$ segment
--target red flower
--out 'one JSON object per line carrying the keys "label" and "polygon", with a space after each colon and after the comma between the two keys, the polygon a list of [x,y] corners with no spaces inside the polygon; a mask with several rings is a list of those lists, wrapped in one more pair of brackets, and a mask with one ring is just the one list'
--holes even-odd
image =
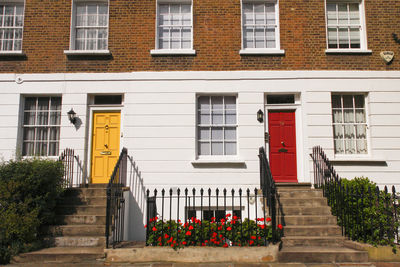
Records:
{"label": "red flower", "polygon": [[206,244],[204,243],[202,243],[202,246],[206,246]]}
{"label": "red flower", "polygon": [[176,244],[176,240],[173,240],[173,244]]}
{"label": "red flower", "polygon": [[260,228],[263,229],[265,228],[265,225],[259,225]]}
{"label": "red flower", "polygon": [[222,238],[223,236],[224,235],[220,234],[219,237]]}
{"label": "red flower", "polygon": [[218,226],[217,230],[218,228],[218,230],[222,230],[222,226]]}
{"label": "red flower", "polygon": [[143,227],[146,228],[147,228],[147,224]]}
{"label": "red flower", "polygon": [[250,238],[254,240],[256,239],[256,236],[251,236]]}
{"label": "red flower", "polygon": [[223,219],[219,220],[223,223],[225,222],[225,219],[221,218]]}
{"label": "red flower", "polygon": [[257,218],[257,221],[264,221],[264,218]]}
{"label": "red flower", "polygon": [[158,243],[159,246],[163,246],[162,245],[161,241],[160,243]]}
{"label": "red flower", "polygon": [[169,236],[170,235],[166,234],[164,236],[165,239],[169,238]]}
{"label": "red flower", "polygon": [[238,218],[238,217],[234,215],[233,218],[235,220],[239,219]]}
{"label": "red flower", "polygon": [[181,221],[179,218],[177,222],[180,223]]}
{"label": "red flower", "polygon": [[212,216],[211,221],[215,221],[216,219],[217,218],[213,217]]}
{"label": "red flower", "polygon": [[175,246],[173,245],[175,244],[171,244],[171,247]]}
{"label": "red flower", "polygon": [[187,231],[186,234],[187,236],[191,236],[191,232],[189,231]]}
{"label": "red flower", "polygon": [[231,227],[226,227],[228,228],[225,230],[230,231],[233,229]]}
{"label": "red flower", "polygon": [[281,230],[283,229],[283,226],[280,224],[279,223],[277,227]]}
{"label": "red flower", "polygon": [[217,233],[215,232],[211,235],[215,238],[217,235]]}
{"label": "red flower", "polygon": [[250,245],[253,245],[254,243],[253,239],[252,241],[251,239],[249,242]]}
{"label": "red flower", "polygon": [[158,219],[158,217],[156,217],[155,216],[154,221],[157,221]]}
{"label": "red flower", "polygon": [[271,218],[268,217],[267,219],[266,217],[266,221],[269,222],[271,221]]}
{"label": "red flower", "polygon": [[227,246],[229,245],[225,243],[223,246],[225,248],[229,247]]}
{"label": "red flower", "polygon": [[185,245],[188,243],[185,241],[183,241],[182,244]]}
{"label": "red flower", "polygon": [[192,225],[190,225],[188,229],[191,230],[193,230],[194,229]]}
{"label": "red flower", "polygon": [[225,217],[230,217],[232,215],[228,213],[228,215],[227,213]]}
{"label": "red flower", "polygon": [[158,228],[154,227],[153,226],[152,231],[156,232],[154,231],[157,231],[157,229]]}

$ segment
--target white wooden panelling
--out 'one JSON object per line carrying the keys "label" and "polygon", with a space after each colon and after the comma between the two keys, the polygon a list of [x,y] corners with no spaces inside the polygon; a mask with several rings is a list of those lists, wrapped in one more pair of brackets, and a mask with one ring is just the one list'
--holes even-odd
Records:
{"label": "white wooden panelling", "polygon": [[331,104],[329,103],[309,103],[308,102],[307,107],[308,114],[319,114],[330,115],[331,113]]}
{"label": "white wooden panelling", "polygon": [[[400,113],[397,115],[392,115],[394,114],[388,115],[373,115],[369,117],[369,119],[370,125],[377,126],[389,126],[400,125]],[[398,103],[400,109],[400,102],[399,104]]]}
{"label": "white wooden panelling", "polygon": [[318,137],[319,138],[325,137],[329,138],[333,138],[332,126],[330,125],[325,125],[323,126],[321,125],[317,126],[308,126],[309,135],[307,136],[310,138]]}
{"label": "white wooden panelling", "polygon": [[369,106],[369,114],[373,115],[380,114],[393,114],[400,115],[400,103],[370,103]]}
{"label": "white wooden panelling", "polygon": [[0,105],[17,105],[18,107],[20,98],[19,94],[14,94],[2,93],[0,99]]}
{"label": "white wooden panelling", "polygon": [[143,127],[144,126],[155,126],[153,125],[162,126],[194,126],[195,124],[194,115],[182,115],[184,114],[176,115],[169,115],[165,114],[161,115],[140,115],[126,114],[124,117],[124,124],[128,126],[134,125]]}
{"label": "white wooden panelling", "polygon": [[195,126],[193,125],[192,127],[188,126],[183,127],[159,126],[140,127],[134,126],[135,127],[129,126],[125,126],[123,129],[125,139],[136,138],[195,138]]}
{"label": "white wooden panelling", "polygon": [[398,137],[400,132],[400,127],[399,125],[391,126],[378,126],[370,125],[370,130],[372,138],[373,137],[385,137],[389,138],[394,137]]}
{"label": "white wooden panelling", "polygon": [[372,138],[371,143],[373,149],[382,150],[388,149],[389,150],[400,150],[400,136],[396,138]]}
{"label": "white wooden panelling", "polygon": [[377,103],[400,103],[400,92],[381,92],[371,91],[369,94],[370,102]]}
{"label": "white wooden panelling", "polygon": [[331,93],[329,92],[321,92],[307,91],[303,97],[303,101],[306,103],[325,103],[329,104],[331,101]]}
{"label": "white wooden panelling", "polygon": [[124,96],[124,103],[128,105],[133,104],[190,104],[195,104],[195,93],[191,92],[183,93],[175,93],[166,92],[162,94],[156,93],[143,93],[135,92],[133,93],[126,93]]}
{"label": "white wooden panelling", "polygon": [[158,104],[150,103],[142,103],[140,104],[133,104],[125,105],[127,109],[127,115],[188,115],[195,116],[195,111],[196,111],[194,103],[156,103]]}
{"label": "white wooden panelling", "polygon": [[332,124],[332,115],[319,115],[309,114],[307,117],[307,125],[312,126],[331,126]]}

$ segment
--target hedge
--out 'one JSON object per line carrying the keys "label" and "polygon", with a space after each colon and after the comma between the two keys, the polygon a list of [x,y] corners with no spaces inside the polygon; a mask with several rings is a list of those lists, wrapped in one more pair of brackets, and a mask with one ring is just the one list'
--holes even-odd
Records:
{"label": "hedge", "polygon": [[9,262],[12,256],[43,247],[43,239],[46,234],[46,230],[44,226],[54,223],[55,214],[54,210],[56,202],[62,191],[62,187],[63,167],[61,162],[49,160],[32,159],[30,160],[12,161],[0,164],[0,264],[4,264]]}

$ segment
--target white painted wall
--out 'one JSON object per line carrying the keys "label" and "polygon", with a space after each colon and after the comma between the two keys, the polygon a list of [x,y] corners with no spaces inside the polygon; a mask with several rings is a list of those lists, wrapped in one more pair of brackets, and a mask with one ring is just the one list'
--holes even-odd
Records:
{"label": "white painted wall", "polygon": [[[399,174],[400,170],[400,72],[354,71],[239,71],[235,72],[160,72],[91,74],[87,73],[67,74],[29,74],[17,75],[24,81],[18,85],[15,81],[16,74],[0,74],[0,159],[7,160],[13,158],[20,153],[17,149],[20,114],[20,100],[23,95],[45,94],[62,95],[61,149],[66,147],[74,148],[87,165],[88,159],[90,112],[88,105],[88,94],[109,93],[124,93],[124,103],[122,109],[122,128],[121,148],[125,146],[141,171],[141,182],[143,186],[138,188],[133,185],[129,203],[136,203],[137,210],[143,209],[143,189],[168,188],[175,186],[203,188],[253,188],[259,186],[258,148],[264,144],[264,124],[260,124],[256,119],[256,112],[264,107],[264,98],[266,93],[298,93],[301,97],[300,107],[301,112],[297,122],[298,135],[299,181],[306,182],[312,181],[312,163],[309,156],[313,145],[322,145],[331,160],[339,159],[333,153],[333,137],[331,113],[331,92],[363,92],[368,94],[367,109],[369,124],[369,142],[371,154],[361,160],[356,157],[339,158],[347,161],[347,165],[337,163],[336,169],[342,177],[367,176],[380,185],[393,184],[400,190]],[[245,164],[193,164],[196,160],[196,96],[200,93],[207,94],[228,93],[237,95],[238,129],[238,154],[235,160]],[[68,121],[67,113],[73,107],[82,123],[78,129]],[[142,234],[128,233],[129,237],[137,237]]]}

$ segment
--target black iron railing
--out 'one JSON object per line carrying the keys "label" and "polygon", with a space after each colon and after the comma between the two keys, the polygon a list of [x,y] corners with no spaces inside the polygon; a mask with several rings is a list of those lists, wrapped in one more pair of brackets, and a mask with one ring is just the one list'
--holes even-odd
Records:
{"label": "black iron railing", "polygon": [[[314,186],[323,190],[323,195],[327,198],[329,206],[332,208],[332,213],[338,217],[338,222],[342,229],[342,234],[353,240],[363,241],[374,244],[390,245],[399,244],[399,204],[394,185],[390,194],[386,186],[383,191],[365,179],[357,178],[351,184],[348,180],[340,178],[321,147],[318,146],[313,148],[313,152],[311,156],[313,160],[314,176]],[[358,183],[355,186],[354,182]]]}
{"label": "black iron railing", "polygon": [[64,188],[80,187],[84,187],[86,183],[86,179],[83,178],[83,171],[82,162],[79,157],[79,155],[75,155],[75,151],[73,149],[67,148],[61,153],[59,157],[59,161],[63,162],[64,172],[63,179],[64,183],[63,184]]}
{"label": "black iron railing", "polygon": [[123,148],[121,152],[118,160],[114,169],[107,187],[107,197],[106,220],[106,230],[105,228],[106,245],[107,249],[110,245],[114,248],[119,243],[123,241],[124,229],[124,216],[125,204],[123,192],[126,185],[127,167],[127,149]]}
{"label": "black iron railing", "polygon": [[279,239],[277,227],[277,217],[279,220],[279,216],[277,216],[277,209],[279,213],[279,205],[277,196],[277,192],[275,182],[273,179],[268,159],[267,159],[264,147],[259,147],[259,153],[258,158],[259,156],[260,174],[260,184],[261,188],[264,198],[264,202],[268,208],[268,213],[271,218],[272,228],[272,232],[274,240],[278,240]]}
{"label": "black iron railing", "polygon": [[163,189],[159,192],[156,188],[150,196],[150,190],[147,190],[146,241],[147,246],[169,246],[173,247],[194,246],[264,246],[273,241],[271,221],[262,205],[263,198],[259,189],[250,190],[234,189],[230,190],[224,189],[183,189],[176,188],[167,190]]}

